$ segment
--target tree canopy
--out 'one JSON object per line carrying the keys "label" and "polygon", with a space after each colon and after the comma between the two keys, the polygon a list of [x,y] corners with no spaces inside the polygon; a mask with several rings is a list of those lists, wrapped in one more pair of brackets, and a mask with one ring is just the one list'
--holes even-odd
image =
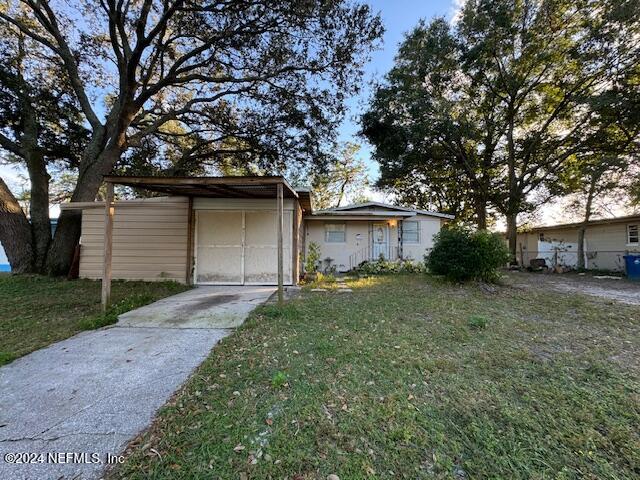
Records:
{"label": "tree canopy", "polygon": [[534,198],[549,199],[548,195],[533,195],[547,189],[549,183],[570,161],[599,152],[610,155],[628,155],[638,137],[637,105],[638,85],[634,80],[640,59],[639,3],[635,0],[553,1],[545,0],[468,0],[454,26],[438,18],[429,23],[421,22],[406,38],[400,48],[394,67],[376,91],[368,111],[363,116],[363,133],[375,146],[375,158],[382,164],[380,186],[394,189],[409,183],[424,201],[466,218],[473,217],[480,228],[486,228],[487,210],[506,217],[511,253],[515,254],[517,215],[535,207]]}
{"label": "tree canopy", "polygon": [[[76,159],[77,179],[71,198],[74,202],[94,200],[104,176],[115,169],[177,174],[198,173],[208,165],[250,163],[266,170],[280,170],[288,163],[323,162],[334,138],[336,125],[343,115],[345,98],[357,92],[363,65],[382,34],[381,20],[365,5],[340,0],[272,1],[131,0],[67,1],[12,0],[0,6],[0,26],[11,44],[31,43],[22,60],[9,65],[14,76],[18,71],[29,85],[41,85],[47,96],[57,98],[55,108],[49,109],[35,93],[31,96],[36,113],[38,151],[47,150],[47,115],[57,115],[68,100],[74,125],[80,125],[81,148]],[[47,270],[52,273],[66,273],[80,232],[78,214],[67,210],[60,217],[54,240],[45,248]],[[11,239],[30,247],[31,243],[24,230],[26,219],[17,214],[15,200],[3,181],[0,185],[0,226],[12,227]],[[1,132],[12,143],[24,142],[25,118],[10,119],[15,113],[11,101],[0,102]],[[11,259],[20,257],[26,271],[34,267],[27,251],[15,256],[12,240],[0,235]]]}

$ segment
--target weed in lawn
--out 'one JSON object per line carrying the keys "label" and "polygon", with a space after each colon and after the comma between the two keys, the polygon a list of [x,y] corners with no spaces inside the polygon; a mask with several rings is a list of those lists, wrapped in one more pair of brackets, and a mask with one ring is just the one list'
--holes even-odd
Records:
{"label": "weed in lawn", "polygon": [[473,329],[484,329],[487,327],[488,321],[486,317],[475,315],[474,315],[468,318],[467,325]]}
{"label": "weed in lawn", "polygon": [[273,388],[278,389],[282,388],[287,382],[287,376],[283,371],[279,371],[273,374],[271,381],[271,384]]}

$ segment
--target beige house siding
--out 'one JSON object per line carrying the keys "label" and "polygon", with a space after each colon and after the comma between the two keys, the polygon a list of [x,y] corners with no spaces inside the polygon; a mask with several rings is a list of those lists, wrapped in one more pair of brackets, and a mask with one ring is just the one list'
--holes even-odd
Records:
{"label": "beige house siding", "polygon": [[[188,224],[188,199],[184,197],[159,197],[146,199],[141,203],[137,200],[137,204],[128,206],[126,201],[116,202],[114,220],[112,274],[112,279],[156,281],[173,280],[184,283],[186,279]],[[102,277],[103,262],[104,208],[91,208],[83,210],[82,217],[81,252],[79,273],[81,278],[98,279]]]}
{"label": "beige house siding", "polygon": [[405,242],[403,245],[403,258],[410,259],[416,261],[423,261],[426,252],[433,247],[433,237],[441,230],[441,219],[420,214],[413,217],[405,218],[404,221],[419,221],[420,241],[418,244],[410,244]]}
{"label": "beige house siding", "polygon": [[[363,260],[370,251],[371,240],[370,236],[371,224],[376,223],[387,223],[389,235],[389,245],[392,252],[397,252],[399,241],[398,222],[402,219],[374,220],[343,220],[338,217],[329,220],[307,217],[305,221],[305,255],[310,243],[314,242],[319,244],[322,262],[327,258],[332,259],[332,265],[336,266],[338,271],[346,271],[350,269],[350,256],[355,255],[357,259],[356,264]],[[426,251],[433,246],[433,236],[440,231],[441,222],[439,218],[420,214],[405,219],[405,221],[419,221],[420,242],[416,244],[403,244],[403,257],[415,261],[422,261]],[[344,243],[329,243],[325,241],[325,226],[329,223],[345,223],[346,234]]]}
{"label": "beige house siding", "polygon": [[[638,222],[616,223],[593,225],[587,227],[585,235],[585,250],[586,254],[585,263],[586,268],[591,269],[614,270],[624,270],[624,261],[623,256],[628,252],[640,252],[639,245],[627,245],[627,224],[637,224]],[[518,234],[518,259],[524,259],[523,264],[528,265],[530,259],[540,257],[540,247],[539,242],[541,233],[545,241],[558,242],[577,245],[578,239],[578,227],[536,230],[529,232]]]}

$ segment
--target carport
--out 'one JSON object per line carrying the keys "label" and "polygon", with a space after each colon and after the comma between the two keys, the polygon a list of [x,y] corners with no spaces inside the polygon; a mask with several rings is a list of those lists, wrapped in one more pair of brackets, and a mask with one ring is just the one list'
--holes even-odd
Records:
{"label": "carport", "polygon": [[[168,269],[173,276],[179,275],[182,281],[204,285],[278,285],[278,297],[282,300],[284,284],[297,282],[299,275],[300,225],[303,211],[311,208],[308,194],[296,192],[282,176],[242,177],[173,177],[105,176],[106,190],[105,202],[75,203],[64,205],[66,209],[84,209],[104,208],[104,221],[95,213],[83,212],[83,236],[85,240],[80,261],[81,271],[88,272],[87,278],[99,278],[101,269],[103,308],[109,305],[111,278],[135,278],[140,271],[139,279],[160,279],[164,273],[154,271]],[[115,201],[114,185],[168,195],[164,198]],[[171,256],[170,266],[162,256],[166,254]],[[162,237],[164,233],[172,239],[164,241]],[[180,208],[175,207],[177,201],[182,203]]]}

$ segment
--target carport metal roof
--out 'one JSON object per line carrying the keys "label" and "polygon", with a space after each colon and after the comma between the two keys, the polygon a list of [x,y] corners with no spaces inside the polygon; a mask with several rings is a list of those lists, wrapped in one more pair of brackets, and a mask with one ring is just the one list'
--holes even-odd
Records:
{"label": "carport metal roof", "polygon": [[194,197],[225,198],[253,198],[260,199],[275,198],[277,193],[277,184],[283,184],[283,197],[298,199],[304,212],[311,212],[310,192],[306,190],[295,191],[283,176],[234,176],[212,177],[164,177],[142,176],[105,176],[104,181],[110,183],[172,195]]}

